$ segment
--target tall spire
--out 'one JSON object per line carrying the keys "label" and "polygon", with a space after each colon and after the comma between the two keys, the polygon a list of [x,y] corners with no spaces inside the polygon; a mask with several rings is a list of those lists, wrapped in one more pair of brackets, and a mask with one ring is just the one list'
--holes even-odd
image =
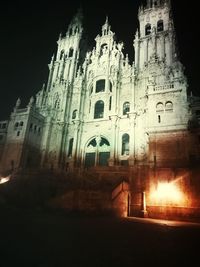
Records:
{"label": "tall spire", "polygon": [[83,14],[82,7],[79,7],[78,11],[77,12],[74,16],[68,28],[67,34],[68,33],[70,35],[71,35],[78,32],[78,33],[82,32],[82,28]]}

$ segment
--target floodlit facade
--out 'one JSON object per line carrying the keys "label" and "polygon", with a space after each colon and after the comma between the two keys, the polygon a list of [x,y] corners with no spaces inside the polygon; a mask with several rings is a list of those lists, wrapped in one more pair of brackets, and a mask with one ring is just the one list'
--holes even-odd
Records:
{"label": "floodlit facade", "polygon": [[187,82],[183,71],[183,67],[178,58],[175,33],[171,11],[170,1],[148,1],[147,5],[139,9],[138,17],[140,26],[135,35],[134,43],[135,59],[132,66],[129,62],[128,55],[123,55],[123,44],[117,42],[107,19],[102,27],[102,32],[95,38],[96,44],[92,51],[86,51],[84,61],[81,43],[83,32],[81,11],[74,17],[65,36],[60,36],[56,54],[49,65],[49,74],[48,83],[38,93],[35,98],[32,97],[27,107],[22,109],[18,100],[8,123],[2,122],[2,130],[8,128],[1,135],[1,143],[5,144],[3,153],[1,153],[4,167],[19,167],[34,166],[62,168],[77,166],[104,166],[123,165],[134,166],[135,163],[169,165],[187,163],[190,156],[196,157],[199,153],[193,149],[188,130],[188,123],[191,118],[191,110],[187,92]]}
{"label": "floodlit facade", "polygon": [[1,169],[18,169],[31,168],[60,169],[65,171],[95,167],[107,167],[107,170],[121,167],[129,173],[134,174],[139,177],[146,169],[165,168],[186,168],[199,160],[200,148],[199,144],[198,115],[200,115],[200,106],[197,98],[188,95],[188,87],[182,64],[179,60],[176,42],[176,36],[170,1],[166,0],[148,0],[145,6],[141,6],[138,13],[139,25],[133,43],[135,55],[134,62],[130,64],[128,55],[123,55],[123,44],[117,41],[107,18],[95,40],[96,44],[92,51],[87,51],[83,43],[84,33],[82,23],[83,17],[80,10],[71,22],[65,36],[60,35],[57,45],[57,52],[53,56],[49,65],[49,71],[48,82],[30,101],[26,108],[21,108],[19,98],[9,120],[1,123],[0,135]]}

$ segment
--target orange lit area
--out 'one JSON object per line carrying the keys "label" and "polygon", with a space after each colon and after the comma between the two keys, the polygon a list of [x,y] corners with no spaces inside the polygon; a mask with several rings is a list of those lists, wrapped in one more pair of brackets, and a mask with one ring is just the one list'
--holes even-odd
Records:
{"label": "orange lit area", "polygon": [[9,181],[10,180],[10,176],[6,176],[8,177],[0,177],[0,184],[3,184]]}
{"label": "orange lit area", "polygon": [[156,205],[176,205],[180,206],[184,204],[185,200],[184,194],[181,191],[177,185],[173,182],[161,182],[156,186],[158,187],[150,193],[150,200],[151,204]]}

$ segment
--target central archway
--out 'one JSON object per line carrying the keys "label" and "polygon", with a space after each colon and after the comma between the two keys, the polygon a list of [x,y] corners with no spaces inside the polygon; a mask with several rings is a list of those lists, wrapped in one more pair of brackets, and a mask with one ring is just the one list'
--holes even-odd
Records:
{"label": "central archway", "polygon": [[85,167],[102,166],[107,166],[108,164],[108,160],[110,157],[110,144],[108,140],[104,137],[100,136],[96,136],[87,143],[85,150],[85,164],[84,162]]}

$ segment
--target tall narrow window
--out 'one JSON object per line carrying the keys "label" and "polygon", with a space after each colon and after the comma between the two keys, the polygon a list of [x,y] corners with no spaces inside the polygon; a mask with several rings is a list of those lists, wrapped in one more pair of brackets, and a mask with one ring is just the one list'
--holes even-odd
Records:
{"label": "tall narrow window", "polygon": [[125,102],[123,105],[123,115],[126,115],[129,111],[130,113],[130,103],[129,102]]}
{"label": "tall narrow window", "polygon": [[96,93],[103,92],[105,91],[105,80],[101,79],[103,80],[100,80],[96,81]]}
{"label": "tall narrow window", "polygon": [[89,114],[91,110],[91,101],[90,99],[89,106]]}
{"label": "tall narrow window", "polygon": [[100,52],[100,56],[101,56],[107,52],[108,51],[108,47],[107,44],[102,44],[101,47]]}
{"label": "tall narrow window", "polygon": [[151,34],[151,24],[148,23],[145,27],[145,34],[146,36]]}
{"label": "tall narrow window", "polygon": [[160,32],[164,30],[164,27],[163,20],[159,20],[157,23],[157,32]]}
{"label": "tall narrow window", "polygon": [[69,142],[68,155],[69,156],[67,157],[72,156],[73,143],[74,139],[72,137]]}
{"label": "tall narrow window", "polygon": [[73,55],[73,51],[74,53],[73,48],[70,48],[69,53],[69,57],[72,57]]}
{"label": "tall narrow window", "polygon": [[17,121],[15,124],[15,128],[16,128],[20,125],[19,124]]}
{"label": "tall narrow window", "polygon": [[109,101],[109,110],[111,110],[112,104],[112,96],[110,96]]}
{"label": "tall narrow window", "polygon": [[122,137],[122,155],[129,155],[129,140],[130,138],[128,134],[124,134]]}
{"label": "tall narrow window", "polygon": [[94,119],[101,118],[103,118],[104,114],[104,102],[101,100],[100,100],[96,102],[94,110]]}
{"label": "tall narrow window", "polygon": [[112,84],[113,83],[109,82],[109,89],[111,93],[112,91]]}
{"label": "tall narrow window", "polygon": [[62,60],[64,55],[64,50],[62,50],[60,54],[60,60]]}
{"label": "tall narrow window", "polygon": [[77,109],[73,111],[72,115],[72,119],[76,119],[77,113]]}
{"label": "tall narrow window", "polygon": [[55,109],[59,109],[60,107],[60,100],[57,96],[57,100],[56,98],[55,103],[54,105]]}
{"label": "tall narrow window", "polygon": [[162,116],[158,115],[158,123],[161,123],[161,117]]}

